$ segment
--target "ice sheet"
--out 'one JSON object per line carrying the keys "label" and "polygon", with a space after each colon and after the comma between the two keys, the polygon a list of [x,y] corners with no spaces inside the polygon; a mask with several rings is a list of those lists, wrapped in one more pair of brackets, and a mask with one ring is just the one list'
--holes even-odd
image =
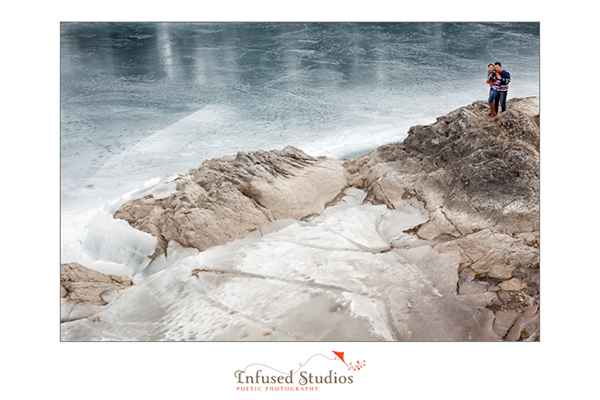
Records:
{"label": "ice sheet", "polygon": [[[147,266],[151,261],[149,257],[155,250],[158,240],[151,235],[132,228],[125,220],[114,219],[112,215],[104,211],[100,211],[90,222],[82,237],[80,257],[89,257],[95,261],[90,267],[104,273],[108,272],[99,266],[106,264],[122,264],[127,266],[128,275],[132,276]],[[81,259],[81,265],[90,265]]]}
{"label": "ice sheet", "polygon": [[[127,291],[115,302],[91,317],[62,324],[63,340],[320,340],[413,340],[413,330],[426,328],[428,315],[432,317],[434,340],[469,339],[469,324],[477,322],[477,310],[485,305],[482,298],[455,295],[458,258],[439,254],[428,245],[405,249],[390,248],[390,242],[401,232],[429,218],[420,203],[404,203],[395,210],[363,203],[364,192],[348,188],[345,197],[312,221],[278,221],[252,233],[245,238],[200,252],[171,242],[166,256],[159,257],[137,276],[137,284]],[[455,316],[465,327],[449,329]]]}

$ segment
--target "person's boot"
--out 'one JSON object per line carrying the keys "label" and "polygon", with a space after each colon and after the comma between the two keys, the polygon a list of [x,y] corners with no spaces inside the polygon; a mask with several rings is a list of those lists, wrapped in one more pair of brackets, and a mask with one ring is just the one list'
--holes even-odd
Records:
{"label": "person's boot", "polygon": [[494,117],[496,114],[495,108],[495,104],[494,103],[490,103],[490,113],[488,114],[490,117]]}

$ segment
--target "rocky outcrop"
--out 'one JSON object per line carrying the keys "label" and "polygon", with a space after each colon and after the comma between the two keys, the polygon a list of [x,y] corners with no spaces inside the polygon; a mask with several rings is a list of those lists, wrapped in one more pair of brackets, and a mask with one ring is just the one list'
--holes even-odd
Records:
{"label": "rocky outcrop", "polygon": [[441,252],[456,251],[460,256],[459,273],[463,268],[468,267],[480,278],[487,278],[501,280],[506,280],[511,278],[514,271],[520,267],[539,267],[539,252],[537,247],[528,245],[524,240],[490,230],[485,228],[484,230],[450,241],[437,245],[436,249]]}
{"label": "rocky outcrop", "polygon": [[94,270],[85,267],[77,263],[69,263],[65,264],[61,264],[61,298],[64,299],[61,303],[61,322],[87,317],[98,311],[99,307],[103,306],[115,299],[116,292],[127,288],[133,285],[132,279],[126,276],[106,275]]}
{"label": "rocky outcrop", "polygon": [[411,127],[407,138],[402,142],[385,145],[345,164],[351,174],[350,181],[353,186],[368,190],[371,201],[393,207],[393,203],[402,199],[415,197],[422,201],[431,214],[429,220],[414,230],[420,238],[439,242],[434,248],[441,253],[455,253],[460,257],[457,293],[466,294],[491,291],[498,295],[488,308],[498,313],[496,334],[508,340],[529,340],[537,335],[539,323],[539,143],[539,98],[510,99],[507,111],[490,118],[487,114],[488,108],[485,102],[476,102],[439,118],[433,125]]}
{"label": "rocky outcrop", "polygon": [[514,99],[508,103],[508,110],[492,118],[487,116],[486,103],[480,101],[441,117],[432,125],[411,127],[407,138],[402,142],[385,145],[345,164],[346,168],[352,173],[351,182],[355,187],[368,188],[375,201],[390,206],[394,202],[407,197],[415,196],[425,203],[426,207],[433,215],[431,220],[420,228],[418,233],[421,237],[431,239],[440,235],[463,236],[485,228],[510,235],[539,231],[539,98]]}
{"label": "rocky outcrop", "polygon": [[151,195],[126,203],[113,216],[127,221],[135,228],[158,237],[158,246],[152,258],[164,253],[169,242],[173,240],[187,247],[193,247],[202,251],[210,247],[223,244],[243,237],[250,232],[278,219],[299,219],[322,212],[327,204],[334,200],[348,184],[346,171],[341,162],[323,157],[314,158],[293,147],[287,147],[282,150],[245,152],[206,161],[197,169],[190,170],[187,174],[181,175],[174,181],[177,185],[175,193],[164,199],[156,199]]}
{"label": "rocky outcrop", "polygon": [[77,263],[70,263],[66,264],[61,264],[61,298],[68,298],[69,300],[87,302],[94,305],[102,306],[108,303],[103,296],[107,292],[115,290],[121,290],[133,285],[132,279],[126,276],[106,275],[94,270],[84,267]]}

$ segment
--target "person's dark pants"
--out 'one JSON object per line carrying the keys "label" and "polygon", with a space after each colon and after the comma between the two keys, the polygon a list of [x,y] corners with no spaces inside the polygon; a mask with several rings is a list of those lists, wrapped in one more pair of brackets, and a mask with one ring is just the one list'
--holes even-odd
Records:
{"label": "person's dark pants", "polygon": [[[496,111],[497,113],[506,111],[506,107],[507,91],[499,91],[494,100],[495,106]],[[499,105],[501,106],[502,110],[500,111]]]}

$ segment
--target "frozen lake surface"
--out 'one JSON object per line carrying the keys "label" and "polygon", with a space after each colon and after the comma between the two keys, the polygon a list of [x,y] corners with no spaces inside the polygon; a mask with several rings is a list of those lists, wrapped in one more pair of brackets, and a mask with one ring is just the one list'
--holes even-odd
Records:
{"label": "frozen lake surface", "polygon": [[78,240],[87,221],[108,202],[139,187],[147,181],[200,166],[203,160],[243,151],[280,149],[291,144],[313,156],[324,155],[336,158],[351,158],[386,143],[403,140],[410,126],[435,122],[435,118],[463,105],[487,98],[486,64],[500,60],[513,77],[508,98],[539,95],[539,23],[115,23],[65,23],[61,25],[61,234],[64,244]]}

